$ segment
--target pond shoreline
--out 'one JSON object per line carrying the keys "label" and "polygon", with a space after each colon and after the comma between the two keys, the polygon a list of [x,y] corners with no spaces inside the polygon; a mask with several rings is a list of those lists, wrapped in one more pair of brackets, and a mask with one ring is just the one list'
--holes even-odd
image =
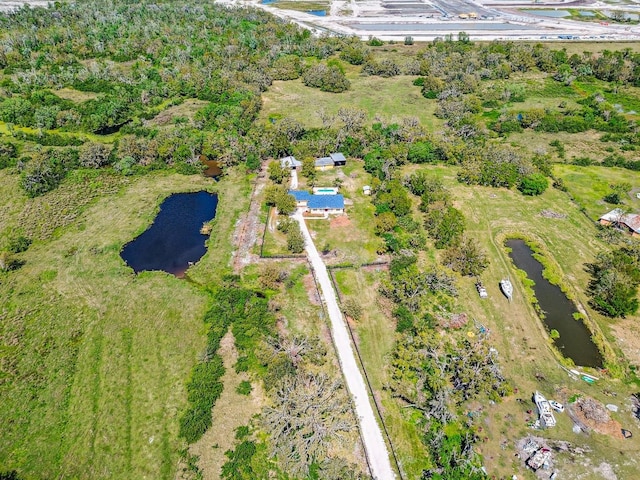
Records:
{"label": "pond shoreline", "polygon": [[525,273],[525,278],[531,281],[532,285],[524,286],[533,290],[534,306],[556,348],[563,357],[571,360],[577,365],[595,368],[602,368],[604,363],[603,353],[592,337],[593,333],[586,323],[582,321],[583,315],[573,299],[564,292],[556,282],[551,282],[544,273],[546,269],[545,265],[536,258],[540,256],[525,240],[511,236],[504,239],[504,244],[507,248],[509,257],[518,270]]}
{"label": "pond shoreline", "polygon": [[164,271],[180,278],[184,277],[186,270],[202,258],[207,252],[206,240],[210,237],[202,233],[203,225],[215,219],[217,210],[218,200],[217,194],[202,190],[197,192],[179,193],[174,193],[165,198],[159,206],[159,210],[151,225],[141,234],[125,245],[120,253],[121,258],[137,273],[144,271]]}

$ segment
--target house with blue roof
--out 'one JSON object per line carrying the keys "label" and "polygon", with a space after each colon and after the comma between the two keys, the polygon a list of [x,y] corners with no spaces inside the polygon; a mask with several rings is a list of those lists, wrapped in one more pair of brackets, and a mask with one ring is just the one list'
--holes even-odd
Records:
{"label": "house with blue roof", "polygon": [[309,192],[302,190],[290,190],[287,192],[296,199],[296,203],[298,207],[307,207],[309,201],[312,196]]}
{"label": "house with blue roof", "polygon": [[344,197],[340,194],[323,194],[315,195],[303,190],[290,190],[287,192],[296,199],[297,207],[304,208],[306,212],[317,215],[338,214],[344,214]]}
{"label": "house with blue roof", "polygon": [[309,213],[314,214],[340,214],[344,213],[344,198],[342,194],[337,194],[335,195],[311,195],[311,199],[309,200],[307,205]]}

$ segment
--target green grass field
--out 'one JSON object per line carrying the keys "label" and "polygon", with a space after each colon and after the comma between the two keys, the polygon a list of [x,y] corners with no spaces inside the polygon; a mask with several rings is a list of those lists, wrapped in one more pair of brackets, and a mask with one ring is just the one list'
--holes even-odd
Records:
{"label": "green grass field", "polygon": [[628,207],[634,212],[640,212],[640,200],[635,196],[640,189],[640,173],[620,168],[615,168],[594,166],[584,167],[569,165],[555,165],[554,170],[555,174],[564,181],[570,193],[580,207],[584,208],[588,216],[595,221],[603,214],[617,207],[604,201],[603,197],[611,192],[610,184],[630,183],[633,188],[624,199],[624,207]]}
{"label": "green grass field", "polygon": [[322,123],[318,113],[322,109],[329,114],[335,114],[341,107],[353,107],[362,109],[367,112],[369,123],[378,116],[388,122],[397,121],[407,117],[417,117],[422,124],[432,129],[438,129],[442,122],[433,116],[436,104],[434,100],[425,99],[420,92],[420,87],[413,86],[412,82],[417,77],[403,76],[388,78],[360,76],[352,66],[347,71],[347,76],[351,82],[351,89],[340,94],[322,92],[318,89],[306,87],[300,79],[291,81],[275,81],[268,91],[263,94],[263,108],[260,115],[260,120],[265,121],[271,116],[291,117],[308,127],[321,127]]}
{"label": "green grass field", "polygon": [[[3,391],[0,413],[4,430],[0,443],[0,463],[3,469],[19,469],[28,478],[173,478],[182,441],[178,439],[178,419],[186,403],[185,382],[204,345],[203,316],[209,297],[194,285],[158,271],[135,275],[118,256],[123,245],[148,227],[162,199],[173,192],[204,189],[220,191],[218,217],[207,254],[191,275],[198,282],[209,282],[226,267],[231,246],[216,249],[216,235],[227,239],[239,209],[245,207],[248,196],[241,176],[215,184],[209,179],[168,174],[155,174],[127,179],[126,184],[94,186],[94,195],[87,204],[66,204],[70,217],[60,214],[60,202],[70,199],[65,191],[79,186],[72,183],[33,201],[16,194],[15,178],[2,171],[0,221],[7,230],[33,232],[35,242],[23,256],[26,263],[21,269],[0,277],[0,302],[3,306],[0,332],[2,340],[0,379]],[[38,225],[47,221],[47,206],[59,225],[51,232]],[[35,212],[25,216],[20,210]]]}

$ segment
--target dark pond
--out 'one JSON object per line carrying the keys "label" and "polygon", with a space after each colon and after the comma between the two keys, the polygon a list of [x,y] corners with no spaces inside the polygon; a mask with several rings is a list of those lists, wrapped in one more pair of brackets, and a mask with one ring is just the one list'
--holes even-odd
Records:
{"label": "dark pond", "polygon": [[194,193],[180,193],[169,196],[160,206],[160,210],[151,227],[123,248],[121,256],[126,263],[136,272],[148,270],[161,270],[182,277],[190,264],[198,261],[206,252],[205,242],[208,237],[200,233],[201,226],[215,217],[218,199],[217,195],[202,191]]}
{"label": "dark pond", "polygon": [[565,295],[558,286],[552,284],[542,276],[543,266],[533,256],[533,252],[522,239],[509,239],[504,243],[512,251],[508,254],[517,268],[525,271],[528,277],[535,282],[533,289],[539,305],[545,316],[543,320],[548,330],[555,329],[561,336],[553,341],[558,349],[567,357],[572,359],[576,365],[598,368],[602,366],[602,358],[600,352],[591,339],[591,334],[582,321],[576,321],[572,315],[578,311],[575,305]]}
{"label": "dark pond", "polygon": [[129,121],[120,124],[107,126],[104,126],[95,131],[94,133],[98,135],[110,135],[116,133],[123,127],[129,123]]}
{"label": "dark pond", "polygon": [[200,159],[201,163],[207,167],[203,172],[204,177],[217,177],[222,174],[222,170],[220,167],[218,162],[214,160],[210,160],[205,156],[201,154]]}

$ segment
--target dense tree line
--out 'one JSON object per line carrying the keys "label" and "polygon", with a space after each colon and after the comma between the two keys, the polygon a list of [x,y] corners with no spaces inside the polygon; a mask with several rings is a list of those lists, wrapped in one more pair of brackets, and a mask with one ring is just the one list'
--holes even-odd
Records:
{"label": "dense tree line", "polygon": [[588,287],[588,291],[591,297],[592,306],[609,317],[622,317],[635,314],[639,305],[637,297],[638,286],[640,286],[640,247],[635,242],[628,245],[620,247],[610,252],[603,252],[598,255],[594,263],[586,265],[591,276],[591,280]]}
{"label": "dense tree line", "polygon": [[[324,60],[348,41],[336,38],[314,38],[308,32],[259,10],[236,9],[190,1],[151,3],[135,3],[99,1],[91,4],[56,4],[48,8],[25,8],[0,17],[0,65],[5,75],[0,86],[0,119],[10,126],[11,134],[20,141],[52,146],[78,146],[86,141],[85,132],[108,134],[118,132],[115,147],[108,157],[98,153],[99,161],[82,162],[81,167],[98,168],[111,165],[118,171],[129,174],[152,168],[174,168],[183,173],[197,172],[201,153],[226,165],[242,162],[255,169],[263,157],[283,153],[291,140],[283,125],[276,128],[253,125],[261,106],[260,94],[276,79],[290,79],[305,74],[310,84],[331,91],[341,91],[349,85],[338,63]],[[171,105],[178,105],[191,97],[207,102],[190,119],[169,129],[149,125],[148,120]],[[41,194],[54,187],[62,172],[51,173],[46,162],[34,162],[31,171],[43,167],[42,185],[30,188],[29,194]],[[87,99],[70,101],[58,95],[57,91],[65,86],[87,93]],[[34,185],[40,176],[26,173],[25,185]],[[0,165],[10,166],[4,157]]]}
{"label": "dense tree line", "polygon": [[193,443],[199,439],[212,424],[211,410],[222,392],[223,385],[221,379],[225,370],[218,352],[221,340],[231,326],[238,350],[243,357],[247,368],[259,368],[255,353],[255,349],[259,341],[274,328],[274,317],[269,311],[266,299],[260,297],[257,293],[240,287],[237,278],[228,277],[213,295],[213,304],[205,315],[204,321],[208,326],[207,343],[200,362],[194,366],[189,382],[187,386],[189,406],[180,419],[180,435],[189,443]]}

